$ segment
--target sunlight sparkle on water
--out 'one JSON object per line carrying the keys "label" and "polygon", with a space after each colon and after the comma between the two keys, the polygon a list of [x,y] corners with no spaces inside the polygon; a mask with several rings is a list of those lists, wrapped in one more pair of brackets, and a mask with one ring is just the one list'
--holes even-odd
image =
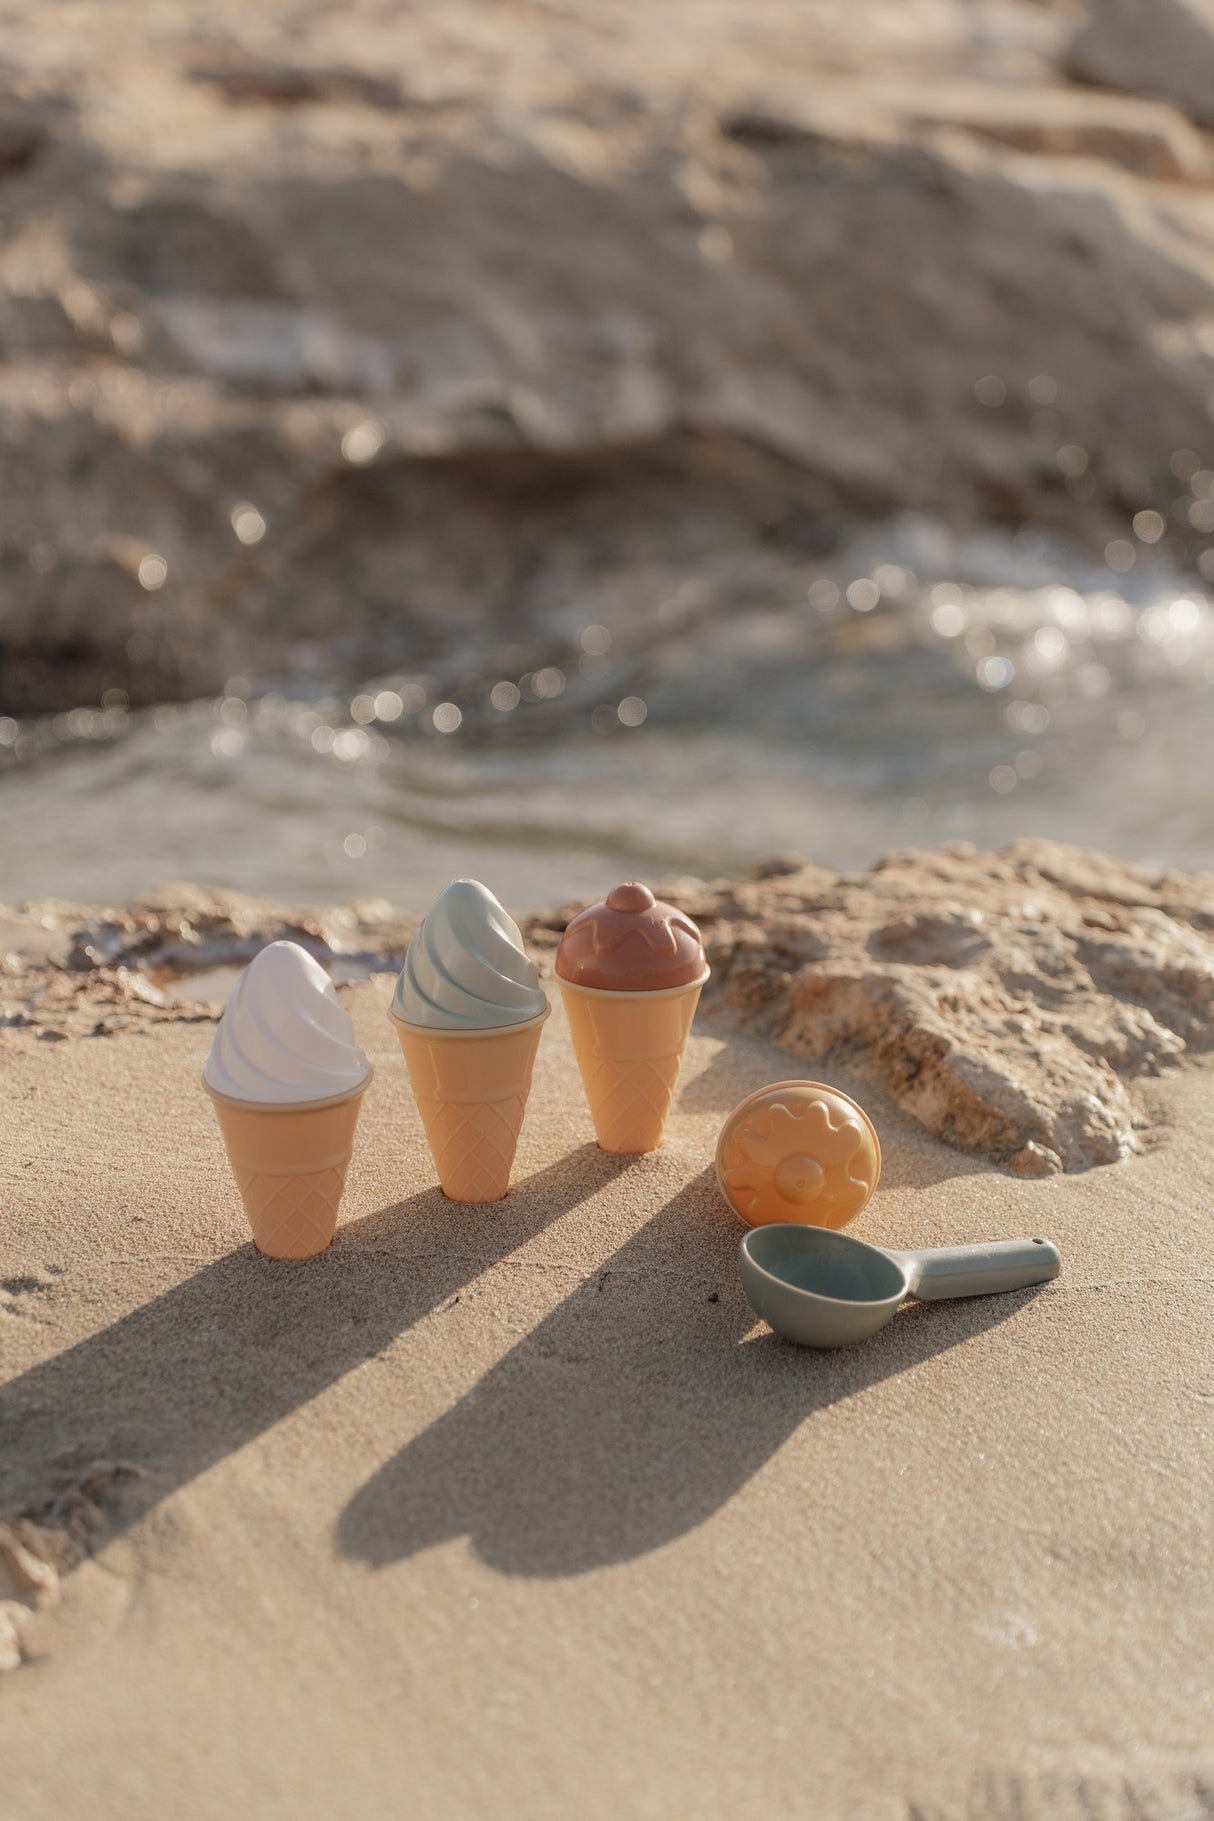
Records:
{"label": "sunlight sparkle on water", "polygon": [[1066,636],[1060,628],[1054,625],[1043,625],[1036,630],[1031,640],[1030,667],[1037,672],[1058,666],[1065,661],[1069,648]]}
{"label": "sunlight sparkle on water", "polygon": [[917,584],[917,578],[912,572],[899,564],[883,563],[874,569],[872,578],[882,597],[897,599],[904,597],[912,592]]}
{"label": "sunlight sparkle on water", "polygon": [[1008,658],[996,655],[984,658],[977,667],[978,681],[984,689],[994,691],[1008,686],[1014,678],[1015,666]]}
{"label": "sunlight sparkle on water", "polygon": [[254,546],[263,539],[267,529],[266,522],[257,508],[247,502],[239,502],[232,510],[230,517],[232,528],[239,542],[247,546]]}
{"label": "sunlight sparkle on water", "polygon": [[347,431],[342,439],[341,450],[344,459],[353,465],[363,465],[372,461],[383,446],[387,433],[384,425],[378,419],[365,419]]}

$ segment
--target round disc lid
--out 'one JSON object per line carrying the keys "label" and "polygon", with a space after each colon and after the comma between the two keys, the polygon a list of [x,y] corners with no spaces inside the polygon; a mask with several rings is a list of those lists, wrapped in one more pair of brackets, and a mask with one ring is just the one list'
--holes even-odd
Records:
{"label": "round disc lid", "polygon": [[774,1083],[748,1096],[730,1114],[721,1130],[716,1153],[716,1173],[723,1193],[737,1213],[752,1227],[780,1222],[839,1228],[848,1224],[868,1201],[879,1180],[881,1161],[879,1140],[869,1116],[843,1091],[811,1080]]}

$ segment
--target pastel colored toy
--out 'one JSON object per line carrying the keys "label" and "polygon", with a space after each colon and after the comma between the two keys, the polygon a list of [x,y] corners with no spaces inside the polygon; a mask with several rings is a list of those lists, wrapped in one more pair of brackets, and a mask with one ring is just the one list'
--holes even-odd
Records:
{"label": "pastel colored toy", "polygon": [[796,1224],[768,1224],[749,1231],[740,1243],[739,1272],[744,1291],[754,1311],[784,1338],[806,1347],[831,1348],[857,1344],[889,1322],[904,1299],[935,1300],[1008,1292],[1048,1281],[1059,1273],[1061,1260],[1055,1245],[1041,1237],[919,1251],[889,1251],[829,1229]]}
{"label": "pastel colored toy", "polygon": [[721,1130],[715,1155],[718,1184],[737,1213],[753,1227],[771,1223],[802,1223],[835,1229],[848,1224],[870,1199],[880,1177],[881,1146],[869,1116],[845,1092],[812,1080],[774,1083],[749,1095],[730,1114]]}
{"label": "pastel colored toy", "polygon": [[582,1078],[600,1147],[609,1153],[647,1153],[660,1145],[694,1014],[709,972],[698,927],[689,918],[639,882],[627,882],[573,919],[562,937],[555,963]]}
{"label": "pastel colored toy", "polygon": [[239,980],[217,1029],[203,1074],[258,1250],[272,1258],[301,1259],[323,1251],[332,1241],[362,1100],[373,1071],[354,1040],[351,1022],[323,968],[297,944],[279,940],[260,951]]}
{"label": "pastel colored toy", "polygon": [[491,892],[477,881],[459,880],[448,886],[435,902],[409,946],[389,1013],[402,1049],[443,1192],[457,1202],[490,1202],[506,1196],[542,1026],[550,1011],[533,962],[525,954],[520,931]]}

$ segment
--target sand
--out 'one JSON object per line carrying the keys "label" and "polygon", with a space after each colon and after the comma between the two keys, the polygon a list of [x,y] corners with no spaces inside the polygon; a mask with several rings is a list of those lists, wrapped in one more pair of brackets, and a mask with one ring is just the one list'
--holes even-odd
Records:
{"label": "sand", "polygon": [[90,1552],[26,1631],[27,1662],[0,1681],[0,1809],[6,1820],[280,1818],[812,1817],[814,1821],[1181,1821],[1214,1813],[1214,1503],[1212,1487],[1214,1075],[1207,1067],[1150,1087],[1150,1150],[1121,1164],[1042,1181],[1017,1180],[930,1139],[886,1094],[835,1073],[875,1117],[886,1153],[882,1185],[851,1231],[899,1246],[1044,1232],[1063,1250],[1063,1275],[1035,1293],[908,1309],[861,1349],[824,1356],[789,1348],[749,1316],[733,1268],[741,1228],[719,1197],[709,1167],[720,1120],[742,1093],[791,1071],[779,1051],[698,1025],[664,1151],[630,1161],[597,1152],[558,1004],[543,1038],[510,1200],[482,1209],[442,1201],[385,1012],[390,982],[381,976],[344,995],[375,1065],[336,1243],[321,1260],[285,1266],[255,1256],[199,1077],[211,1025],[173,1021],[56,1042],[2,1030],[4,1222],[0,1246],[0,1509],[36,1508],[104,1462],[136,1469],[111,1480]]}

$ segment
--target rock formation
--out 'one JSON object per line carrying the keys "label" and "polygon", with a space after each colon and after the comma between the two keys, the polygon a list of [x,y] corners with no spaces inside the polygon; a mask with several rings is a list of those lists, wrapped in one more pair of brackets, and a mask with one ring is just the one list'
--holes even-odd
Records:
{"label": "rock formation", "polygon": [[[1027,840],[995,855],[963,846],[891,855],[864,874],[836,875],[794,860],[775,862],[755,881],[673,882],[662,889],[701,922],[714,975],[703,1005],[710,1022],[768,1036],[788,1051],[801,1072],[829,1078],[832,1063],[845,1063],[890,1091],[930,1132],[957,1147],[1019,1172],[1045,1174],[1111,1162],[1134,1150],[1146,1117],[1134,1081],[1180,1066],[1214,1048],[1214,877],[1149,871],[1090,852]],[[265,901],[175,886],[129,911],[94,913],[63,905],[34,906],[7,916],[5,938],[16,945],[0,972],[0,1023],[35,1040],[111,1037],[166,1019],[213,1020],[221,1008],[181,997],[176,985],[197,969],[243,962],[265,942],[287,935],[352,972],[397,967],[412,930],[380,904],[289,916]],[[530,923],[530,940],[548,961],[573,906]]]}
{"label": "rock formation", "polygon": [[1077,36],[1070,53],[1070,69],[1081,79],[1134,94],[1159,96],[1205,127],[1214,129],[1214,5],[1211,0],[1095,0],[1087,23]]}
{"label": "rock formation", "polygon": [[710,1004],[752,1030],[764,1031],[817,1072],[843,1059],[889,1090],[928,1130],[949,1143],[1022,1173],[1043,1174],[1111,1162],[1133,1150],[1143,1117],[1131,1084],[1214,1047],[1214,878],[1148,871],[1050,842],[1024,841],[996,855],[980,855],[967,845],[891,855],[864,875],[835,876],[811,867],[754,884],[713,886],[683,902],[708,928],[715,985]]}
{"label": "rock formation", "polygon": [[[11,11],[0,78],[0,185],[7,227],[0,253],[0,484],[5,500],[0,713],[66,707],[121,688],[136,702],[211,692],[231,676],[353,679],[529,632],[597,584],[643,599],[758,549],[824,552],[851,524],[910,506],[960,523],[1029,521],[1067,530],[1098,552],[1147,506],[1170,518],[1165,551],[1182,564],[1204,549],[1207,501],[1185,502],[1186,478],[1214,470],[1214,240],[1208,143],[1189,118],[1210,90],[1172,17],[1198,19],[1206,0],[1101,7],[1074,55],[1086,78],[1148,88],[1148,102],[1065,83],[1072,7],[1011,0],[981,29],[960,0],[845,7],[548,6],[499,12],[473,0],[423,13],[368,7],[178,8],[151,33],[140,0],[77,10],[70,35],[28,0]],[[1143,37],[1178,77],[1156,82],[1136,48]],[[1151,29],[1128,36],[1120,22],[1148,11]]]}

